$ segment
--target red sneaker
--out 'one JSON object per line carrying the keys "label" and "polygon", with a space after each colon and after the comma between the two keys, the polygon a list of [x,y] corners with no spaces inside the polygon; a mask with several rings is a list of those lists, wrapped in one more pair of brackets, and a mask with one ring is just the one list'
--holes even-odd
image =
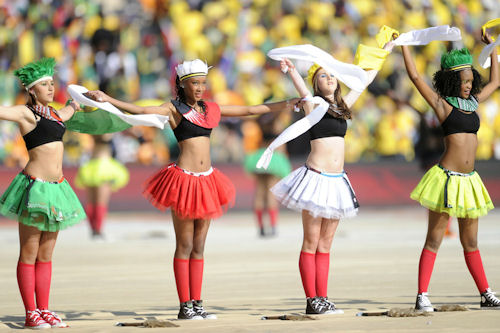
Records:
{"label": "red sneaker", "polygon": [[25,328],[32,329],[46,329],[51,328],[51,325],[45,321],[37,310],[33,311],[27,311],[26,313]]}
{"label": "red sneaker", "polygon": [[64,323],[60,317],[55,313],[50,311],[51,310],[39,310],[42,318],[45,321],[50,324],[51,327],[56,328],[65,328],[70,327],[65,323]]}

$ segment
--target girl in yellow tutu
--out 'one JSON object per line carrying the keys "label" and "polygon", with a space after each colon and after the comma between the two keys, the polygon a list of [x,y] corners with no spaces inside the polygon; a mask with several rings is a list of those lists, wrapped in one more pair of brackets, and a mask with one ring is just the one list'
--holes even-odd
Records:
{"label": "girl in yellow tutu", "polygon": [[[443,55],[441,59],[441,70],[435,73],[433,83],[435,91],[429,86],[417,71],[408,47],[402,46],[403,55],[408,75],[418,90],[433,109],[442,126],[445,137],[445,151],[439,162],[428,171],[411,194],[411,198],[417,201],[429,210],[427,238],[420,258],[419,268],[418,291],[415,309],[432,313],[433,309],[427,293],[436,255],[445,232],[449,216],[458,217],[460,240],[464,250],[465,261],[481,295],[481,308],[500,308],[500,301],[490,289],[485,274],[480,254],[477,245],[478,217],[485,215],[494,207],[487,191],[474,167],[475,157],[478,142],[476,134],[479,128],[480,120],[476,112],[479,103],[488,98],[500,85],[499,71],[496,50],[491,55],[490,81],[481,89],[481,77],[472,66],[472,57],[467,49],[453,50]],[[483,34],[483,41],[487,44],[493,42],[488,34]]]}
{"label": "girl in yellow tutu", "polygon": [[129,173],[125,166],[112,157],[112,149],[111,144],[112,134],[94,135],[94,146],[91,159],[79,168],[75,182],[76,186],[87,190],[87,202],[85,209],[92,231],[92,237],[96,239],[103,239],[102,228],[103,222],[107,214],[110,197],[112,191],[116,191],[125,186],[129,180]]}

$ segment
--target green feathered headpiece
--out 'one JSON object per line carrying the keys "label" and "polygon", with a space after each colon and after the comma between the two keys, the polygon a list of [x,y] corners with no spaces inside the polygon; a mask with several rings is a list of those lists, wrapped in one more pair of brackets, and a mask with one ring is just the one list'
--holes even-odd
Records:
{"label": "green feathered headpiece", "polygon": [[39,82],[43,80],[49,79],[53,77],[55,71],[54,68],[56,63],[54,58],[43,58],[38,61],[29,63],[21,68],[14,71],[14,75],[18,77],[27,90],[29,89]]}
{"label": "green feathered headpiece", "polygon": [[463,70],[467,68],[471,68],[473,59],[467,48],[463,48],[461,49],[454,49],[442,55],[441,60],[441,65],[442,69],[446,70],[455,71]]}

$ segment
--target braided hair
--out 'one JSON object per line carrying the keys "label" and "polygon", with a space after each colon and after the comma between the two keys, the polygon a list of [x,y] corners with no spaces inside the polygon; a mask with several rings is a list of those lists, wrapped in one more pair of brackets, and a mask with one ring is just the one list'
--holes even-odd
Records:
{"label": "braided hair", "polygon": [[[181,102],[185,104],[187,104],[186,101],[186,97],[185,92],[183,87],[181,87],[181,82],[178,75],[177,77],[176,75],[176,83],[175,88],[176,100]],[[206,106],[203,100],[199,100],[197,103],[202,109],[205,114],[206,111]]]}
{"label": "braided hair", "polygon": [[[442,69],[433,74],[433,87],[442,98],[451,97],[459,97],[461,89],[461,80],[460,71],[454,71]],[[473,74],[473,78],[472,87],[470,93],[472,96],[476,96],[481,90],[483,85],[483,81],[481,76],[472,66],[471,70]]]}

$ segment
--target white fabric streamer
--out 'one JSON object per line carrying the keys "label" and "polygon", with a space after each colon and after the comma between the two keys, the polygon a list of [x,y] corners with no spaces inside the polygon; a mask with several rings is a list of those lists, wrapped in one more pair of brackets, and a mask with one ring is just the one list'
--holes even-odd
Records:
{"label": "white fabric streamer", "polygon": [[[490,56],[494,49],[499,45],[500,45],[500,36],[499,34],[495,42],[489,44],[484,47],[479,56],[478,59],[479,64],[484,68],[487,68],[491,66],[491,58]],[[500,55],[498,55],[498,60],[500,63]]]}
{"label": "white fabric streamer", "polygon": [[405,33],[400,34],[398,38],[393,41],[395,45],[425,45],[433,41],[457,41],[461,40],[461,33],[459,29],[455,27],[451,27],[451,28],[447,25],[441,25],[443,26],[432,27],[424,29],[410,31]]}
{"label": "white fabric streamer", "polygon": [[279,61],[285,58],[308,62],[311,66],[313,62],[316,63],[327,71],[336,77],[350,88],[361,93],[363,91],[368,83],[367,73],[360,67],[352,64],[348,64],[337,60],[332,56],[319,48],[309,44],[304,45],[297,45],[272,49],[267,54],[271,59]]}
{"label": "white fabric streamer", "polygon": [[94,107],[104,110],[117,116],[124,121],[133,126],[138,126],[136,125],[155,127],[162,129],[164,129],[166,123],[168,123],[169,118],[168,116],[153,114],[133,115],[125,114],[108,102],[98,102],[83,95],[84,93],[88,92],[88,89],[82,86],[76,85],[69,85],[67,89],[73,100],[79,104],[82,104],[87,106]]}
{"label": "white fabric streamer", "polygon": [[308,95],[304,100],[319,105],[315,108],[305,117],[286,128],[266,149],[257,163],[257,168],[267,169],[271,161],[274,150],[285,143],[290,141],[304,133],[321,120],[329,108],[329,104],[322,98],[318,96],[313,97]]}

